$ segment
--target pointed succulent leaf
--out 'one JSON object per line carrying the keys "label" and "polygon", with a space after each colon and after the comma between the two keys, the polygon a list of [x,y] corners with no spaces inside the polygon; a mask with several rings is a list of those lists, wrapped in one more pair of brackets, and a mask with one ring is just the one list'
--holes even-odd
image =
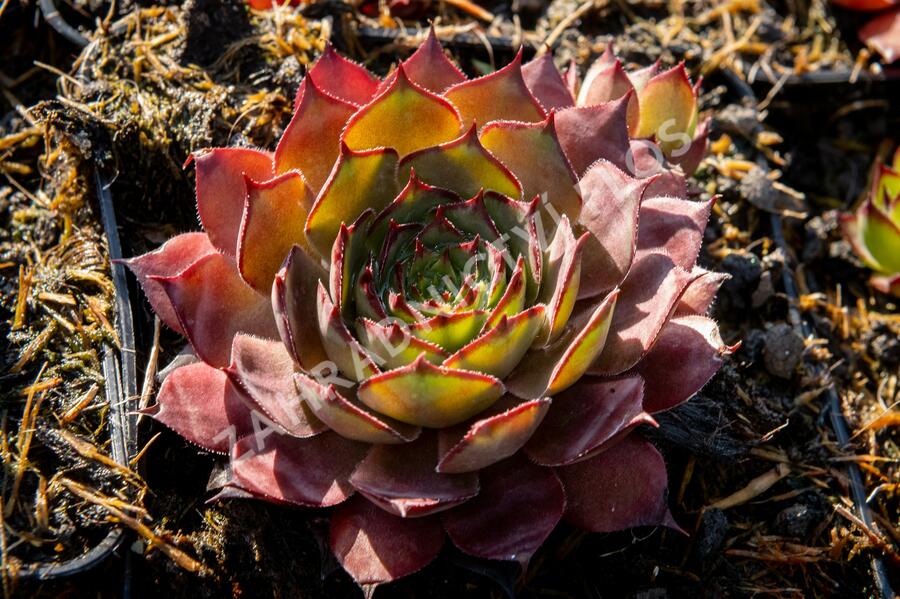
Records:
{"label": "pointed succulent leaf", "polygon": [[528,399],[537,398],[561,392],[576,382],[591,366],[606,344],[617,301],[619,296],[618,290],[614,290],[597,306],[590,310],[585,310],[574,319],[570,331],[554,344],[544,349],[535,350],[526,355],[507,383],[509,390],[520,397]]}
{"label": "pointed succulent leaf", "polygon": [[206,362],[214,366],[227,366],[230,359],[231,341],[239,331],[273,339],[278,334],[269,297],[258,294],[241,280],[234,262],[222,254],[213,253],[205,256],[180,273],[169,277],[150,277],[162,286],[168,296],[183,330],[198,356]]}
{"label": "pointed succulent leaf", "polygon": [[426,41],[403,63],[403,67],[410,79],[418,85],[434,93],[440,93],[453,85],[460,83],[466,80],[465,76],[459,69],[446,55],[436,35],[433,27],[431,27]]}
{"label": "pointed succulent leaf", "polygon": [[363,67],[337,53],[329,43],[310,70],[307,76],[313,80],[323,91],[344,101],[359,105],[366,104],[376,92],[378,85],[378,80]]}
{"label": "pointed succulent leaf", "polygon": [[504,317],[511,317],[519,313],[523,310],[525,303],[526,286],[525,281],[524,267],[525,259],[519,256],[512,276],[506,288],[504,293],[493,309],[484,326],[483,331],[487,331],[497,326]]}
{"label": "pointed succulent leaf", "polygon": [[329,507],[345,501],[354,491],[348,479],[356,466],[365,454],[367,445],[348,440],[333,432],[327,432],[311,438],[301,440],[269,431],[259,434],[253,434],[240,439],[231,452],[231,465],[234,484],[256,496],[265,498],[271,501],[310,507]]}
{"label": "pointed succulent leaf", "polygon": [[249,179],[245,182],[248,192],[237,245],[237,263],[243,280],[260,293],[266,294],[270,292],[275,275],[280,268],[285,257],[295,244],[308,249],[304,226],[313,199],[310,190],[300,173],[293,171],[268,181],[260,183]]}
{"label": "pointed succulent leaf", "polygon": [[635,133],[635,137],[656,137],[666,153],[683,146],[685,142],[680,136],[687,136],[688,144],[694,132],[691,127],[697,108],[697,99],[683,64],[653,76],[639,93],[640,111],[639,125]]}
{"label": "pointed succulent leaf", "polygon": [[343,315],[347,315],[351,312],[354,289],[356,285],[356,279],[367,259],[367,247],[364,233],[372,219],[373,211],[367,209],[349,226],[342,223],[332,248],[329,278],[329,287],[331,295]]}
{"label": "pointed succulent leaf", "polygon": [[516,174],[522,186],[525,198],[540,196],[543,202],[551,204],[556,213],[556,219],[561,214],[568,216],[573,221],[577,220],[581,208],[582,200],[577,188],[577,178],[560,144],[555,125],[556,116],[552,115],[540,123],[493,122],[483,128],[480,137],[482,145]]}
{"label": "pointed succulent leaf", "polygon": [[439,187],[453,190],[463,197],[473,197],[482,190],[490,190],[515,198],[521,197],[521,184],[506,166],[485,149],[478,139],[476,130],[474,126],[457,139],[407,155],[400,163],[399,176],[400,180],[408,180],[411,170],[415,169],[417,177],[430,184]]}
{"label": "pointed succulent leaf", "polygon": [[299,246],[294,246],[288,254],[281,269],[276,275],[272,290],[272,303],[280,336],[292,357],[301,368],[311,369],[328,359],[320,335],[317,320],[310,315],[310,307],[315,304],[318,286],[328,278],[323,268]]}
{"label": "pointed succulent leaf", "polygon": [[706,225],[715,198],[702,202],[697,202],[665,197],[651,197],[642,202],[640,209],[638,239],[638,254],[665,251],[672,259],[675,264],[684,269],[691,269],[696,261],[701,246]]}
{"label": "pointed succulent leaf", "polygon": [[477,473],[440,474],[435,469],[438,461],[436,433],[425,432],[417,440],[405,445],[374,445],[350,477],[350,481],[357,490],[382,509],[405,518],[424,516],[451,508],[472,498],[478,493],[479,485]]}
{"label": "pointed succulent leaf", "polygon": [[355,152],[343,145],[339,159],[317,198],[306,223],[306,233],[310,243],[322,256],[328,256],[342,223],[351,223],[368,208],[378,211],[388,205],[397,194],[396,176],[398,160],[396,151],[385,148]]}
{"label": "pointed succulent leaf", "polygon": [[358,109],[356,105],[337,98],[324,92],[317,86],[312,77],[307,77],[301,82],[295,102],[294,114],[275,150],[274,159],[275,171],[280,174],[292,170],[299,170],[314,193],[318,193],[331,171],[340,151],[340,136],[348,120]]}
{"label": "pointed succulent leaf", "polygon": [[484,374],[447,368],[433,365],[421,356],[410,365],[374,376],[366,380],[360,385],[358,393],[360,400],[371,408],[402,422],[426,427],[439,428],[457,424],[484,410],[502,396],[505,389],[502,383],[494,377]]}
{"label": "pointed succulent leaf", "polygon": [[545,325],[536,341],[537,345],[545,345],[553,342],[562,332],[572,313],[579,290],[581,271],[581,258],[587,234],[576,240],[572,234],[572,230],[567,217],[563,216],[557,228],[556,233],[546,253],[541,290],[537,300],[547,305]]}
{"label": "pointed succulent leaf", "polygon": [[562,483],[551,469],[539,467],[519,456],[495,465],[485,471],[481,490],[476,498],[442,515],[444,527],[454,544],[466,553],[487,559],[510,560],[526,563],[554,529],[565,511],[566,497]]}
{"label": "pointed succulent leaf", "polygon": [[195,152],[189,160],[194,162],[196,171],[196,189],[197,207],[200,220],[212,244],[221,252],[234,257],[247,192],[244,181],[246,177],[259,181],[270,180],[274,175],[272,157],[270,153],[248,148],[217,148]]}
{"label": "pointed succulent leaf", "polygon": [[589,167],[602,158],[622,169],[626,169],[628,152],[630,148],[626,117],[628,97],[604,103],[590,106],[569,108],[555,114],[556,131],[561,145],[576,174],[583,177]]}
{"label": "pointed succulent leaf", "polygon": [[185,334],[169,298],[162,285],[153,277],[170,277],[178,274],[205,256],[216,252],[205,233],[193,232],[175,236],[154,251],[123,261],[136,277],[153,309],[163,323],[176,332]]}
{"label": "pointed succulent leaf", "polygon": [[476,419],[470,426],[462,425],[439,431],[440,460],[436,471],[444,473],[473,472],[487,467],[516,453],[531,437],[540,425],[546,415],[551,402],[550,398],[523,401],[508,394]]}
{"label": "pointed succulent leaf", "polygon": [[534,341],[542,325],[545,309],[543,305],[536,305],[512,317],[503,316],[496,325],[445,360],[443,366],[450,368],[482,372],[503,379],[514,369]]}
{"label": "pointed succulent leaf", "polygon": [[703,315],[708,312],[722,283],[730,278],[728,274],[709,271],[695,266],[692,272],[692,282],[687,286],[679,300],[675,315],[679,316],[695,314]]}
{"label": "pointed succulent leaf", "polygon": [[590,457],[619,434],[641,423],[649,423],[653,420],[642,410],[643,382],[640,376],[635,375],[630,377],[610,380],[604,380],[587,377],[561,394],[554,397],[554,402],[544,422],[526,445],[525,452],[534,462],[543,466],[562,466]]}
{"label": "pointed succulent leaf", "polygon": [[385,325],[362,317],[357,322],[357,334],[360,341],[370,354],[383,361],[383,368],[387,370],[404,366],[412,362],[420,356],[424,356],[430,363],[441,364],[450,354],[437,345],[415,337],[408,328],[395,322],[389,325]]}
{"label": "pointed succulent leaf", "polygon": [[863,242],[875,261],[883,272],[892,273],[900,272],[900,224],[894,222],[881,210],[870,201],[862,207],[860,213],[864,223],[861,229]]}
{"label": "pointed succulent leaf", "polygon": [[260,339],[238,333],[234,339],[230,365],[225,371],[232,383],[246,394],[251,405],[260,411],[284,434],[302,438],[314,436],[328,429],[313,413],[303,401],[294,383],[294,361],[280,341]]}
{"label": "pointed succulent leaf", "polygon": [[545,110],[561,110],[574,105],[574,100],[561,74],[555,65],[551,54],[546,53],[523,66],[522,73],[528,87],[534,96],[542,105]]}
{"label": "pointed succulent leaf", "polygon": [[342,141],[352,150],[363,150],[381,147],[389,147],[395,149],[401,157],[423,148],[434,146],[458,137],[461,127],[461,120],[455,108],[446,100],[412,83],[401,65],[388,88],[368,104],[359,110],[349,121],[342,135]]}
{"label": "pointed succulent leaf", "polygon": [[699,391],[721,367],[724,355],[731,351],[721,340],[716,322],[703,316],[683,316],[672,319],[662,330],[655,345],[634,369],[646,382],[644,392],[643,409],[652,414],[672,408],[685,401]]}
{"label": "pointed succulent leaf", "polygon": [[611,448],[590,459],[556,469],[566,491],[567,502],[565,519],[583,529],[595,532],[610,532],[640,526],[664,525],[678,529],[666,505],[667,474],[663,458],[651,444],[632,434]]}
{"label": "pointed succulent leaf", "polygon": [[645,254],[636,261],[623,284],[616,312],[613,318],[606,346],[589,370],[591,374],[606,376],[621,373],[635,365],[651,348],[660,330],[669,319],[683,291],[692,279],[692,275],[674,264],[671,258],[664,254]]}
{"label": "pointed succulent leaf", "polygon": [[476,123],[482,125],[495,120],[506,120],[526,122],[535,122],[543,120],[546,116],[546,112],[530,91],[522,73],[522,53],[521,48],[514,60],[501,69],[477,79],[465,81],[451,87],[444,92],[444,96],[457,108],[464,121],[464,126],[469,127]]}
{"label": "pointed succulent leaf", "polygon": [[460,197],[453,192],[430,185],[419,180],[414,169],[410,171],[408,182],[393,201],[377,215],[370,226],[368,235],[370,248],[374,250],[380,248],[387,234],[391,221],[399,225],[412,223],[425,224],[433,210],[439,206],[453,204],[461,201]]}
{"label": "pointed succulent leaf", "polygon": [[579,93],[577,106],[594,106],[624,99],[627,105],[626,122],[629,130],[635,132],[639,126],[640,108],[640,100],[635,92],[635,88],[618,59],[613,57],[610,62],[601,57],[592,66],[588,71]]}
{"label": "pointed succulent leaf", "polygon": [[409,328],[410,332],[416,337],[440,347],[449,352],[456,352],[464,346],[471,340],[475,338],[486,322],[488,315],[485,311],[477,310],[448,314],[440,314],[428,319],[418,319]]}
{"label": "pointed succulent leaf", "polygon": [[375,356],[371,355],[351,334],[344,323],[339,310],[333,303],[321,282],[316,293],[316,303],[319,329],[324,349],[330,361],[334,363],[341,372],[352,381],[360,381],[379,373],[380,369]]}
{"label": "pointed succulent leaf", "polygon": [[582,254],[582,272],[579,290],[579,299],[595,297],[620,284],[630,268],[637,248],[638,232],[638,216],[642,198],[651,179],[634,179],[606,161],[598,161],[588,171],[579,183],[584,197],[584,203],[579,223],[592,234],[585,241],[585,250]]}
{"label": "pointed succulent leaf", "polygon": [[333,431],[348,439],[369,443],[404,443],[414,440],[420,434],[421,429],[395,421],[373,412],[356,400],[351,390],[340,389],[333,385],[324,385],[312,378],[301,373],[295,373],[292,382],[296,387],[299,394],[312,412]]}
{"label": "pointed succulent leaf", "polygon": [[163,382],[157,396],[157,403],[145,412],[192,443],[213,452],[227,454],[235,440],[253,431],[250,412],[241,397],[240,393],[232,384],[223,372],[202,362],[176,368]]}
{"label": "pointed succulent leaf", "polygon": [[364,498],[356,497],[338,507],[332,514],[329,539],[330,548],[342,566],[359,585],[372,591],[376,586],[411,574],[425,567],[438,556],[444,541],[444,534],[437,518],[404,519],[383,511]]}

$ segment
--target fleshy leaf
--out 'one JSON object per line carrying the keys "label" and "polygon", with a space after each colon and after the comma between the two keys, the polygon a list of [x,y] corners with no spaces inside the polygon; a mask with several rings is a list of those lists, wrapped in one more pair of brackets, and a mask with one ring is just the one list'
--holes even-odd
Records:
{"label": "fleshy leaf", "polygon": [[878,208],[870,201],[865,204],[860,211],[864,224],[861,230],[863,242],[880,268],[881,272],[892,273],[900,272],[900,225],[892,221]]}
{"label": "fleshy leaf", "polygon": [[495,120],[506,120],[526,122],[537,122],[546,118],[546,113],[529,89],[523,76],[521,63],[522,53],[521,48],[514,60],[504,67],[494,72],[479,78],[459,83],[446,90],[444,96],[458,109],[466,128],[476,123],[482,125]]}
{"label": "fleshy leaf", "polygon": [[873,275],[870,279],[869,284],[875,289],[883,293],[892,295],[900,298],[900,275],[890,276],[883,276]]}
{"label": "fleshy leaf", "polygon": [[614,446],[590,459],[555,469],[565,488],[567,500],[565,519],[582,529],[594,532],[611,532],[639,526],[664,525],[677,528],[666,504],[667,475],[663,458],[651,444],[632,434]]}
{"label": "fleshy leaf", "polygon": [[487,319],[487,313],[478,310],[447,314],[440,314],[426,320],[417,319],[409,328],[412,335],[438,346],[449,352],[456,352],[472,340],[482,328]]}
{"label": "fleshy leaf", "polygon": [[604,376],[618,374],[635,365],[653,345],[660,330],[670,317],[682,292],[692,279],[692,275],[674,264],[670,258],[663,254],[646,254],[635,262],[623,284],[621,294],[605,348],[589,370],[591,374]]}
{"label": "fleshy leaf", "polygon": [[357,490],[382,509],[402,517],[420,517],[450,508],[471,499],[478,493],[479,486],[477,473],[442,474],[435,471],[438,460],[436,434],[426,432],[415,441],[405,445],[374,445],[350,477],[350,481]]}
{"label": "fleshy leaf", "polygon": [[682,169],[687,176],[693,175],[706,155],[708,147],[708,139],[711,122],[711,118],[706,118],[701,120],[695,131],[689,147],[685,150],[680,149],[672,152],[669,156],[670,161],[682,167]]}
{"label": "fleshy leaf", "polygon": [[633,370],[642,375],[646,382],[644,393],[643,407],[646,412],[655,413],[672,408],[687,400],[703,387],[723,364],[723,356],[730,351],[722,342],[716,323],[711,319],[701,316],[685,316],[672,319],[661,331],[655,345]]}
{"label": "fleshy leaf", "polygon": [[352,302],[355,298],[353,292],[356,286],[356,280],[366,261],[368,256],[365,233],[373,214],[372,210],[365,210],[349,227],[342,222],[338,235],[332,248],[329,277],[329,287],[332,297],[343,315],[349,317],[352,311]]}
{"label": "fleshy leaf", "polygon": [[567,217],[563,216],[557,227],[556,233],[545,254],[542,285],[537,299],[547,306],[545,325],[535,344],[545,345],[554,341],[562,332],[573,310],[579,290],[582,252],[587,235],[575,240]]}
{"label": "fleshy leaf", "polygon": [[327,430],[327,426],[320,421],[303,401],[294,383],[294,362],[281,341],[260,339],[240,334],[235,336],[232,351],[231,364],[226,372],[236,387],[244,391],[253,405],[264,413],[283,433],[296,437],[304,438],[313,436]]}
{"label": "fleshy leaf", "polygon": [[621,432],[644,422],[651,423],[652,419],[642,410],[643,384],[641,377],[636,375],[627,378],[608,380],[586,377],[561,394],[554,397],[553,404],[546,418],[526,446],[525,452],[536,463],[545,466],[560,466],[573,463],[586,458]]}
{"label": "fleshy leaf", "polygon": [[900,58],[900,8],[880,14],[870,20],[859,29],[858,36],[862,42],[880,54],[888,65]]}
{"label": "fleshy leaf", "polygon": [[421,88],[410,81],[402,64],[398,69],[389,87],[369,104],[360,109],[350,120],[342,135],[342,141],[350,148],[357,151],[381,147],[394,148],[401,157],[420,149],[433,146],[457,138],[460,132],[461,122],[455,108],[445,99]]}
{"label": "fleshy leaf", "polygon": [[340,151],[340,135],[348,120],[359,109],[356,105],[337,98],[323,92],[309,76],[301,82],[295,102],[294,114],[277,145],[274,156],[275,171],[280,174],[295,168],[301,172],[314,193],[318,193],[332,169]]}
{"label": "fleshy leaf", "polygon": [[540,196],[543,202],[549,202],[555,210],[557,219],[561,213],[576,221],[580,212],[582,201],[576,185],[577,178],[560,144],[555,127],[555,115],[540,123],[493,122],[483,128],[479,139],[483,146],[515,173],[523,188],[524,197],[529,198]]}
{"label": "fleshy leaf", "polygon": [[414,440],[420,433],[420,429],[394,421],[372,412],[353,398],[351,390],[340,390],[332,385],[326,386],[301,373],[296,373],[293,378],[299,393],[314,414],[333,430],[345,438],[368,443],[404,443]]}
{"label": "fleshy leaf", "polygon": [[676,309],[676,316],[696,314],[703,315],[707,313],[715,298],[716,294],[722,283],[730,278],[728,274],[709,271],[695,266],[692,272],[692,281],[683,292]]}
{"label": "fleshy leaf", "polygon": [[408,180],[412,168],[421,180],[438,187],[452,190],[463,197],[473,197],[482,190],[487,191],[491,190],[518,199],[521,195],[521,185],[512,173],[499,161],[485,149],[478,139],[475,127],[473,125],[467,132],[457,139],[432,148],[424,149],[406,156],[400,163],[399,176],[400,180]]}
{"label": "fleshy leaf", "polygon": [[390,369],[405,366],[421,356],[433,363],[440,364],[449,356],[448,352],[444,351],[441,347],[413,336],[406,327],[395,322],[390,325],[386,325],[363,318],[357,321],[357,335],[362,345],[368,350],[370,354],[383,360],[383,368]]}
{"label": "fleshy leaf", "polygon": [[157,403],[145,412],[189,441],[210,451],[227,454],[236,440],[252,431],[251,415],[238,392],[222,371],[201,362],[178,367],[164,379],[157,396]]}
{"label": "fleshy leaf", "polygon": [[316,61],[307,76],[315,82],[320,89],[333,96],[348,102],[358,105],[366,104],[376,92],[378,85],[378,80],[374,77],[363,67],[337,53],[329,43],[323,53]]}
{"label": "fleshy leaf", "polygon": [[579,223],[592,234],[585,241],[585,249],[582,253],[582,266],[579,299],[595,297],[620,284],[631,266],[637,248],[639,208],[646,189],[652,179],[634,179],[607,161],[598,161],[588,171],[579,183],[584,199],[583,207]]}
{"label": "fleshy leaf", "polygon": [[697,202],[665,197],[652,197],[643,201],[640,208],[638,238],[638,256],[643,253],[664,251],[671,257],[675,264],[689,271],[696,261],[701,246],[706,225],[715,198],[702,202]]}
{"label": "fleshy leaf", "polygon": [[231,459],[232,474],[236,485],[256,496],[265,498],[271,501],[311,507],[328,507],[343,502],[354,492],[348,480],[354,468],[364,456],[367,445],[348,440],[333,432],[327,432],[304,440],[281,435],[272,431],[265,431],[240,439],[233,449]]}
{"label": "fleshy leaf", "polygon": [[555,115],[556,131],[561,145],[576,174],[583,177],[589,167],[598,160],[604,159],[622,169],[626,169],[628,152],[630,148],[626,117],[628,97],[617,100],[592,106],[565,109]]}
{"label": "fleshy leaf", "polygon": [[580,90],[577,105],[582,106],[594,106],[624,99],[627,106],[627,115],[626,120],[628,128],[633,132],[638,129],[640,113],[640,103],[631,80],[622,66],[620,61],[611,54],[604,53],[591,67],[586,74],[585,79]]}
{"label": "fleshy leaf", "polygon": [[503,379],[514,369],[534,341],[542,325],[545,309],[543,305],[536,305],[512,317],[503,316],[497,324],[444,361],[443,367],[481,372]]}
{"label": "fleshy leaf", "polygon": [[304,225],[313,200],[311,193],[300,173],[292,171],[269,181],[259,183],[249,179],[245,181],[248,192],[237,247],[237,263],[243,279],[258,292],[266,294],[270,292],[275,275],[292,247],[296,244],[307,247]]}
{"label": "fleshy leaf", "polygon": [[502,383],[494,377],[478,373],[446,368],[430,364],[423,356],[410,365],[371,377],[360,385],[358,393],[360,400],[371,408],[402,422],[422,426],[437,428],[454,425],[471,417],[488,407],[501,397],[505,389]]}
{"label": "fleshy leaf", "polygon": [[351,223],[368,208],[378,211],[388,205],[398,193],[396,179],[398,156],[395,150],[385,148],[355,152],[342,145],[339,159],[319,194],[306,222],[306,234],[312,246],[323,256],[329,256],[334,241],[342,223]]}
{"label": "fleshy leaf", "polygon": [[444,527],[454,544],[466,553],[487,559],[512,560],[525,564],[554,529],[565,511],[566,498],[562,483],[552,470],[534,465],[520,456],[497,464],[484,472],[482,488],[477,497],[463,505],[442,515]]}
{"label": "fleshy leaf", "polygon": [[439,431],[440,460],[437,466],[437,472],[448,473],[477,471],[513,455],[529,440],[546,415],[551,402],[550,398],[523,401],[508,395],[479,416],[475,422],[468,426],[464,425]]}
{"label": "fleshy leaf", "polygon": [[437,557],[445,537],[437,518],[405,519],[390,514],[378,508],[364,498],[356,497],[337,508],[331,516],[329,546],[341,565],[359,585],[369,588],[409,575],[423,568]]}
{"label": "fleshy leaf", "polygon": [[316,301],[316,295],[319,284],[327,279],[326,271],[300,247],[296,245],[289,253],[281,270],[277,273],[272,289],[272,303],[280,336],[293,358],[302,368],[311,369],[328,359],[321,339],[317,320],[310,317],[310,312]]}
{"label": "fleshy leaf", "polygon": [[153,309],[163,323],[178,333],[184,334],[170,300],[163,287],[152,277],[171,277],[181,272],[200,259],[216,251],[205,233],[193,232],[175,236],[154,251],[123,261],[136,277]]}
{"label": "fleshy leaf", "polygon": [[690,143],[693,133],[692,126],[697,108],[697,101],[693,87],[690,82],[685,68],[683,64],[653,76],[639,93],[640,111],[640,118],[635,137],[656,137],[660,146],[667,154],[683,146],[685,142],[680,136],[687,136],[686,143]]}
{"label": "fleshy leaf", "polygon": [[160,284],[168,295],[182,328],[198,356],[210,365],[223,367],[229,365],[232,340],[238,331],[262,337],[275,338],[278,333],[269,297],[258,294],[241,280],[234,262],[223,254],[213,253],[205,256],[180,273],[170,277],[150,277]]}
{"label": "fleshy leaf", "polygon": [[427,38],[419,47],[402,65],[410,79],[418,85],[434,93],[440,93],[455,84],[465,81],[466,77],[446,55],[436,35],[433,27],[431,27]]}
{"label": "fleshy leaf", "polygon": [[317,293],[317,307],[319,330],[322,340],[322,344],[328,357],[344,375],[354,381],[361,381],[380,372],[375,356],[368,353],[362,345],[351,335],[343,321],[339,310],[333,303],[323,285],[320,282]]}
{"label": "fleshy leaf", "polygon": [[196,152],[192,156],[196,170],[196,189],[197,207],[200,220],[212,244],[220,251],[229,256],[235,256],[240,226],[247,192],[244,181],[246,177],[259,181],[266,181],[275,176],[271,153],[248,148],[215,148]]}
{"label": "fleshy leaf", "polygon": [[553,61],[553,57],[549,52],[529,62],[521,69],[525,82],[536,99],[541,103],[545,110],[560,110],[573,106],[574,100],[565,83],[562,76]]}
{"label": "fleshy leaf", "polygon": [[552,396],[564,390],[573,384],[591,367],[592,363],[605,346],[619,294],[618,290],[613,290],[599,305],[576,316],[568,333],[553,345],[545,349],[535,350],[527,354],[507,383],[509,390],[520,397],[528,399],[538,398],[548,395]]}

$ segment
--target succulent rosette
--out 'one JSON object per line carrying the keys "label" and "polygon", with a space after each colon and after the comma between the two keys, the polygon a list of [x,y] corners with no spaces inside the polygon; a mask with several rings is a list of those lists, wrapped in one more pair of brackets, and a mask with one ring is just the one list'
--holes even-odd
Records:
{"label": "succulent rosette", "polygon": [[853,213],[842,215],[841,223],[844,236],[850,243],[858,257],[875,273],[870,279],[871,286],[883,293],[890,294],[900,297],[900,148],[895,152],[891,166],[880,162],[875,165],[869,194]]}
{"label": "succulent rosette", "polygon": [[[229,457],[218,497],[249,497],[308,507],[332,507],[330,547],[359,585],[374,586],[417,571],[436,557],[447,536],[463,551],[484,558],[527,561],[562,518],[590,531],[612,531],[640,525],[675,525],[666,504],[667,475],[662,455],[634,429],[690,397],[715,373],[727,351],[706,312],[723,277],[695,266],[711,202],[687,201],[684,178],[668,171],[640,179],[622,171],[633,142],[628,123],[634,92],[595,104],[576,106],[574,88],[546,56],[522,66],[521,54],[509,65],[485,77],[468,80],[443,52],[434,35],[382,81],[328,48],[300,84],[293,117],[274,152],[244,148],[214,148],[195,153],[197,208],[204,232],[185,233],[129,263],[160,320],[186,337],[197,360],[169,370],[150,414],[194,444]],[[640,119],[673,107],[654,107],[653,95],[640,96]]]}

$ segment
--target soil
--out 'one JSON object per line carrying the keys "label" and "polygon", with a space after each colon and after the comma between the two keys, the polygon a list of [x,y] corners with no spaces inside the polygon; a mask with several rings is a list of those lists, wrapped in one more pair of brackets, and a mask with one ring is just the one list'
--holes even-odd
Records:
{"label": "soil", "polygon": [[[881,68],[858,55],[822,2],[604,2],[564,28],[554,42],[559,65],[573,58],[583,69],[612,38],[627,60],[640,64],[686,60],[693,73],[705,73],[703,108],[713,118],[712,151],[696,176],[696,195],[721,194],[707,230],[701,265],[730,274],[713,309],[727,344],[742,343],[717,376],[690,402],[660,417],[660,429],[648,432],[667,460],[672,511],[687,534],[649,528],[601,536],[559,526],[523,572],[517,565],[477,560],[448,547],[426,570],[377,590],[376,597],[615,597],[876,597],[871,559],[878,556],[891,568],[893,588],[900,588],[899,429],[868,426],[900,399],[900,318],[896,301],[868,289],[866,272],[838,234],[837,213],[852,206],[865,191],[870,164],[900,123],[897,80],[878,80]],[[326,550],[327,519],[321,513],[239,500],[208,504],[207,482],[217,461],[146,418],[142,420],[135,476],[102,462],[109,445],[99,364],[103,343],[116,343],[105,247],[93,183],[94,169],[110,184],[126,256],[144,253],[175,233],[196,228],[191,172],[180,167],[191,150],[216,145],[272,146],[288,120],[295,87],[327,37],[381,75],[416,44],[392,19],[364,17],[349,5],[325,2],[294,11],[249,14],[239,1],[189,0],[182,4],[120,3],[107,20],[109,5],[76,2],[60,7],[65,18],[88,34],[104,18],[110,32],[84,54],[34,17],[35,6],[10,4],[0,21],[13,34],[0,42],[0,173],[0,298],[3,507],[16,498],[0,529],[4,594],[22,596],[359,597],[359,590]],[[466,71],[476,75],[511,57],[510,36],[538,47],[580,4],[556,1],[483,4],[501,16],[483,30],[499,44],[489,53],[474,34],[472,17],[443,3],[427,10]],[[78,555],[122,521],[108,506],[114,505],[146,524],[96,570],[61,581],[38,582],[16,575],[36,561],[60,561]],[[878,531],[867,531],[843,514],[854,511],[847,466],[860,468]],[[154,343],[153,318],[145,301],[134,303],[140,378]],[[839,446],[829,421],[828,383],[833,383],[853,436],[848,446]],[[857,83],[809,84],[795,78],[812,72],[843,73],[846,80],[856,68]],[[180,352],[184,341],[162,330],[160,367]],[[93,501],[73,491],[72,481],[93,494]],[[785,286],[785,274],[797,282],[798,295]],[[714,4],[734,9],[714,14]],[[10,491],[21,468],[20,487]]]}

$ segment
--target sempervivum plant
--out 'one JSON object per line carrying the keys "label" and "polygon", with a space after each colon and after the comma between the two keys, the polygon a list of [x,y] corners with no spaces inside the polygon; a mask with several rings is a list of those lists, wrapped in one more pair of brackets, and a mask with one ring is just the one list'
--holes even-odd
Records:
{"label": "sempervivum plant", "polygon": [[900,148],[894,155],[892,166],[888,166],[880,162],[875,165],[871,188],[868,195],[854,213],[842,215],[841,223],[844,235],[862,261],[876,273],[870,279],[870,284],[879,291],[900,297]]}
{"label": "sempervivum plant", "polygon": [[[629,156],[628,113],[631,94],[600,104],[575,107],[571,88],[547,57],[522,66],[519,58],[493,74],[469,81],[446,56],[434,36],[382,81],[329,49],[310,70],[299,88],[294,116],[274,152],[243,148],[218,148],[195,153],[197,205],[204,231],[178,235],[156,250],[128,262],[161,320],[187,337],[197,359],[168,373],[151,414],[196,445],[230,457],[219,497],[249,497],[309,507],[332,507],[330,547],[359,585],[378,585],[421,569],[438,554],[446,535],[463,551],[486,558],[527,561],[562,517],[590,531],[610,531],[641,525],[675,525],[666,506],[666,469],[661,455],[634,430],[695,393],[718,370],[725,352],[715,323],[704,316],[722,277],[694,266],[711,203],[686,200],[684,178],[669,172],[638,179],[620,170]],[[673,108],[678,102],[654,103],[641,98],[641,117]],[[681,76],[658,84],[693,89]]]}

